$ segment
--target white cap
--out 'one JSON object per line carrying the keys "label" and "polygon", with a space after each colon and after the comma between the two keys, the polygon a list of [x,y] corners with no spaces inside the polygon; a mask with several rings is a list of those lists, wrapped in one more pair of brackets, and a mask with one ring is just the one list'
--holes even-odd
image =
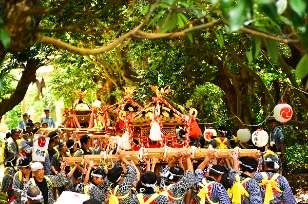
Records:
{"label": "white cap", "polygon": [[36,171],[44,168],[41,162],[34,162],[29,166],[31,166],[31,170],[34,171]]}

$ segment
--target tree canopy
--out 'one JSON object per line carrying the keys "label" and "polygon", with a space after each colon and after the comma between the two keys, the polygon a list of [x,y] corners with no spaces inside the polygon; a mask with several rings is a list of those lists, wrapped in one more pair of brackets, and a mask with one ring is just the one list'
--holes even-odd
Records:
{"label": "tree canopy", "polygon": [[[308,8],[306,0],[259,0],[253,1],[239,0],[235,1],[227,0],[161,0],[157,1],[141,0],[124,1],[120,0],[88,0],[84,1],[72,0],[47,1],[33,0],[5,0],[1,3],[0,36],[1,43],[0,56],[2,63],[0,77],[6,80],[1,81],[0,117],[10,110],[22,100],[29,85],[36,80],[36,71],[40,66],[50,63],[55,65],[52,82],[53,92],[57,97],[63,97],[68,104],[72,103],[72,90],[77,89],[87,89],[92,93],[105,98],[106,102],[111,98],[119,95],[125,86],[137,86],[136,99],[144,102],[150,96],[149,85],[170,86],[175,91],[172,100],[176,103],[197,108],[206,122],[225,122],[231,118],[232,123],[238,127],[262,122],[271,112],[275,104],[285,100],[295,108],[295,117],[290,123],[299,128],[307,127],[307,114],[308,100],[306,95],[308,58],[307,54],[308,38],[307,14]],[[12,70],[22,71],[20,79],[12,79]]]}

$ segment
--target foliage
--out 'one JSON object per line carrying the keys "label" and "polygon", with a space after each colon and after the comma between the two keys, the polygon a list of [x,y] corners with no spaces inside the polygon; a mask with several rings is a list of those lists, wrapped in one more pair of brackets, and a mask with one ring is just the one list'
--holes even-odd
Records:
{"label": "foliage", "polygon": [[95,92],[97,88],[96,84],[93,80],[97,74],[95,72],[94,66],[86,58],[73,55],[69,53],[64,53],[57,56],[54,62],[55,71],[53,72],[51,77],[50,86],[52,93],[56,99],[63,99],[66,107],[72,107],[74,102],[79,97],[76,95],[76,91],[88,91],[84,102],[91,103],[95,98]]}
{"label": "foliage", "polygon": [[[293,133],[307,127],[307,97],[297,89],[303,89],[307,78],[306,60],[308,39],[307,14],[307,2],[303,0],[281,0],[279,4],[274,0],[247,1],[217,0],[206,1],[202,0],[185,0],[139,1],[108,0],[101,3],[97,1],[76,1],[72,0],[52,1],[33,1],[29,8],[43,8],[38,12],[27,12],[23,15],[15,15],[3,14],[6,19],[5,27],[11,38],[10,49],[6,50],[19,60],[18,65],[22,65],[29,59],[41,56],[41,62],[47,55],[56,68],[52,75],[51,90],[57,99],[64,97],[65,105],[70,107],[75,99],[74,92],[78,90],[88,90],[86,102],[91,103],[97,94],[106,102],[113,97],[120,99],[125,86],[137,86],[136,99],[140,101],[148,101],[153,94],[149,89],[149,85],[170,86],[175,92],[168,98],[176,104],[196,105],[200,109],[200,116],[208,118],[209,122],[221,122],[227,118],[238,118],[243,121],[232,120],[235,129],[244,124],[255,124],[263,121],[272,112],[274,105],[283,100],[291,104],[294,110],[294,117],[290,124],[289,144],[295,144],[298,136],[292,137]],[[67,43],[70,47],[65,49],[78,54],[75,48],[87,47],[91,49],[110,44],[115,39],[130,31],[141,22],[145,22],[139,31],[128,37],[108,52],[102,54],[81,56],[61,51],[62,47],[55,42]],[[0,91],[7,96],[15,91],[8,86]],[[39,36],[51,37],[49,42],[43,41],[43,45],[36,43],[41,41]],[[55,45],[56,49],[50,50],[45,44]],[[29,21],[24,21],[18,16],[27,16]],[[220,110],[219,114],[213,115],[214,110]],[[14,8],[8,0],[4,2]],[[9,66],[10,71],[17,66]],[[5,48],[4,38],[0,36]],[[22,30],[16,35],[15,30]],[[53,101],[52,97],[47,99],[47,101]],[[169,32],[168,36],[163,32]]]}
{"label": "foliage", "polygon": [[6,125],[7,125],[9,129],[15,128],[19,126],[18,125],[19,121],[21,121],[21,114],[22,116],[21,110],[21,106],[19,105],[17,106],[16,106],[10,111],[6,113],[5,118]]}
{"label": "foliage", "polygon": [[[287,2],[286,0],[278,1],[271,0],[253,1],[240,0],[235,2],[231,0],[214,0],[210,3],[203,1],[190,1],[184,0],[170,1],[160,1],[158,8],[162,8],[165,10],[154,13],[155,17],[152,19],[160,19],[163,23],[160,27],[162,32],[178,30],[182,22],[188,22],[181,27],[184,27],[203,20],[211,21],[213,19],[222,19],[227,26],[226,31],[231,32],[239,31],[243,32],[247,32],[254,35],[258,35],[263,32],[262,36],[266,36],[269,38],[264,42],[268,56],[273,62],[277,63],[278,57],[280,53],[278,48],[280,44],[276,41],[284,41],[274,36],[284,36],[288,33],[297,33],[299,37],[298,39],[302,44],[302,51],[304,52],[308,45],[307,43],[308,29],[305,19],[307,17],[308,9],[307,2],[304,0],[294,0]],[[260,42],[260,38],[254,38],[254,42]],[[303,78],[308,75],[303,74],[298,76],[299,78]],[[260,48],[254,47],[255,51],[259,52]],[[197,7],[199,11],[195,12]],[[178,17],[183,15],[185,17]],[[160,26],[159,22],[156,23]]]}
{"label": "foliage", "polygon": [[5,49],[9,48],[10,44],[10,39],[11,41],[9,34],[5,29],[4,21],[1,15],[0,17],[0,41],[1,41],[3,46]]}
{"label": "foliage", "polygon": [[296,70],[296,74],[298,77],[299,78],[303,78],[308,75],[308,68],[307,70],[308,64],[308,54],[306,54],[306,55],[302,57],[302,58],[298,64]]}
{"label": "foliage", "polygon": [[287,161],[287,165],[288,173],[306,173],[308,168],[308,146],[307,144],[299,145],[301,144],[297,144],[286,148],[286,152],[285,156]]}
{"label": "foliage", "polygon": [[16,80],[15,78],[17,74],[18,70],[14,70],[14,69],[16,65],[14,61],[11,56],[8,55],[4,60],[1,67],[0,68],[0,100],[2,100],[4,98],[8,97],[16,85]]}
{"label": "foliage", "polygon": [[186,103],[186,106],[190,108],[195,108],[199,111],[198,118],[201,118],[206,120],[201,122],[210,122],[208,123],[214,122],[213,126],[217,128],[223,126],[226,128],[232,124],[227,120],[229,120],[228,115],[225,111],[226,111],[226,107],[223,98],[224,93],[223,92],[220,88],[215,85],[208,82],[203,85],[200,85],[196,87],[190,98]]}

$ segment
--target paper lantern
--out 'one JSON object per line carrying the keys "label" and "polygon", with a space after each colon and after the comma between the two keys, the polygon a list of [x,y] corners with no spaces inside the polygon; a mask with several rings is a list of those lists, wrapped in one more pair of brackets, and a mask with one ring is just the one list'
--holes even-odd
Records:
{"label": "paper lantern", "polygon": [[293,112],[292,108],[289,104],[283,103],[279,104],[274,107],[274,117],[278,122],[285,123],[289,121],[292,117],[293,116]]}
{"label": "paper lantern", "polygon": [[252,141],[255,146],[260,147],[265,147],[263,146],[267,145],[269,138],[269,136],[267,132],[263,130],[260,129],[253,132],[252,137]]}
{"label": "paper lantern", "polygon": [[210,140],[211,142],[212,137],[216,137],[217,135],[217,131],[214,129],[205,129],[203,135],[205,140],[209,142]]}
{"label": "paper lantern", "polygon": [[239,129],[237,132],[237,137],[241,143],[242,142],[245,143],[249,141],[251,137],[251,133],[249,129]]}

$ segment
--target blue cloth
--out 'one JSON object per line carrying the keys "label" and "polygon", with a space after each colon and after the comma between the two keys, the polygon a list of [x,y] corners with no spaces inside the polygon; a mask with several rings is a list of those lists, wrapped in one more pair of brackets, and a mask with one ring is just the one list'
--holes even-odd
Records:
{"label": "blue cloth", "polygon": [[[258,204],[263,203],[263,197],[261,189],[258,183],[255,178],[252,178],[247,175],[243,174],[240,174],[240,180],[242,181],[246,179],[246,178],[250,178],[245,182],[244,181],[243,186],[248,193],[249,193],[249,197],[243,197],[242,200],[242,204]],[[234,181],[235,183],[235,175],[238,174],[234,171],[230,171],[229,174],[229,176],[233,183]]]}
{"label": "blue cloth", "polygon": [[33,121],[30,119],[25,121],[24,120],[20,121],[18,125],[18,128],[25,130],[26,130],[26,127],[29,126],[33,126]]}
{"label": "blue cloth", "polygon": [[[274,196],[275,196],[274,200],[270,203],[273,204],[278,204],[283,203],[292,204],[296,204],[296,201],[291,188],[288,182],[284,176],[280,175],[279,175],[276,180],[278,184],[281,191],[282,191],[281,193],[277,192],[275,192]],[[255,176],[256,181],[260,184],[263,178],[263,177],[261,173],[256,173]],[[268,179],[272,178],[272,176],[276,173],[270,172],[266,172]],[[263,196],[264,196],[265,192],[265,189],[261,188]]]}
{"label": "blue cloth", "polygon": [[279,127],[275,127],[271,133],[270,136],[270,142],[274,142],[277,145],[279,145],[283,143],[284,139],[284,135],[281,128]]}
{"label": "blue cloth", "polygon": [[184,197],[186,193],[196,182],[196,178],[194,172],[186,171],[182,177],[179,181],[173,184],[169,185],[169,187],[167,187],[172,193],[171,195],[176,198],[181,198],[176,200],[170,201],[170,203],[177,204],[184,204],[185,202],[185,201]]}
{"label": "blue cloth", "polygon": [[[195,172],[195,176],[198,183],[201,183],[203,178],[207,179],[207,182],[211,182],[210,184],[210,188],[209,197],[212,202],[217,202],[220,204],[231,204],[231,202],[227,192],[223,185],[210,179],[205,177],[203,172],[201,169],[197,169]],[[193,197],[194,203],[198,203],[200,202],[200,198],[197,195],[200,190],[200,186],[199,186],[196,184],[193,189]]]}
{"label": "blue cloth", "polygon": [[55,123],[53,119],[53,118],[50,117],[46,118],[48,117],[44,117],[42,118],[41,119],[41,124],[46,123],[47,123],[49,128],[55,128]]}
{"label": "blue cloth", "polygon": [[23,130],[26,129],[26,122],[24,121],[20,121],[18,125],[18,128],[23,129]]}

